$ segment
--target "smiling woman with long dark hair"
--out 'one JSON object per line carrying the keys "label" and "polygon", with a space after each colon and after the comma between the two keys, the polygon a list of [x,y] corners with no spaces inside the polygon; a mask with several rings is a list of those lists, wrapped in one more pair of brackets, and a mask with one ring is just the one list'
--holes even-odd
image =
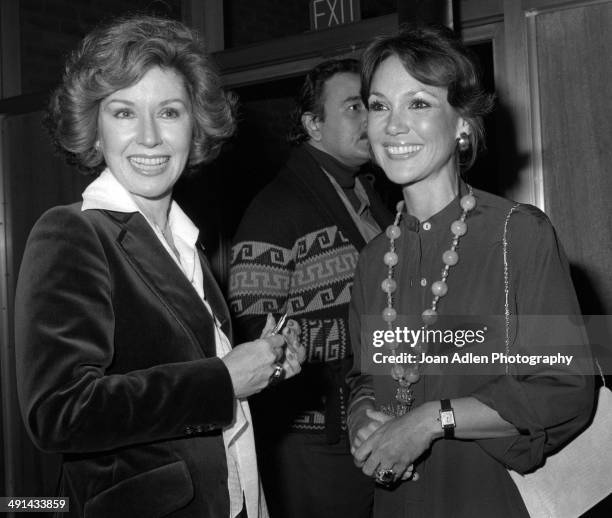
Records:
{"label": "smiling woman with long dark hair", "polygon": [[89,34],[68,61],[64,80],[51,99],[49,121],[53,139],[74,165],[98,175],[83,193],[83,202],[50,210],[36,223],[27,244],[18,281],[16,301],[16,351],[20,402],[25,423],[34,442],[42,449],[63,454],[60,495],[70,497],[70,516],[100,517],[267,517],[267,513],[257,471],[251,420],[246,398],[271,383],[298,373],[303,352],[289,332],[284,338],[271,332],[274,321],[270,316],[261,337],[232,350],[229,313],[198,242],[198,230],[172,199],[173,186],[186,169],[211,161],[235,127],[232,106],[197,35],[179,22],[149,17],[122,18]]}

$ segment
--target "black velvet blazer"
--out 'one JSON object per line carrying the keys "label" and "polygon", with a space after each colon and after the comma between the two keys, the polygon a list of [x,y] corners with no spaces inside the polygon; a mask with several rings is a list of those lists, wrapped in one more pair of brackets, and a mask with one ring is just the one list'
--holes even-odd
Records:
{"label": "black velvet blazer", "polygon": [[[60,495],[70,497],[70,514],[59,516],[114,517],[228,517],[227,462],[220,428],[232,422],[234,396],[230,376],[223,362],[216,357],[213,321],[200,298],[141,215],[98,210],[80,211],[81,203],[52,209],[37,222],[29,238],[20,271],[15,304],[16,355],[19,398],[25,424],[35,444],[43,450],[63,453]],[[231,338],[230,322],[226,305],[200,249],[206,299]]]}

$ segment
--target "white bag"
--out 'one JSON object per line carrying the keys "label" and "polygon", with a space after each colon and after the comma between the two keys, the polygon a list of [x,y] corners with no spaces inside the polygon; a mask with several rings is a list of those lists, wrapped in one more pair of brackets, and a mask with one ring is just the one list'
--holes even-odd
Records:
{"label": "white bag", "polygon": [[596,413],[590,426],[558,452],[547,458],[544,465],[532,473],[523,476],[513,471],[509,472],[521,495],[529,513],[532,518],[577,518],[612,492],[612,391],[603,385],[599,391]]}
{"label": "white bag", "polygon": [[[523,476],[509,469],[509,473],[520,493],[531,518],[577,518],[612,493],[612,391],[605,386],[605,379],[600,369],[604,385],[600,388],[595,415],[589,427],[555,454],[548,457],[544,465],[535,471]],[[505,306],[506,328],[505,339],[507,349],[509,345],[509,320],[508,285],[507,225],[511,215],[519,204],[515,204],[506,216],[503,237],[504,280],[506,299]]]}

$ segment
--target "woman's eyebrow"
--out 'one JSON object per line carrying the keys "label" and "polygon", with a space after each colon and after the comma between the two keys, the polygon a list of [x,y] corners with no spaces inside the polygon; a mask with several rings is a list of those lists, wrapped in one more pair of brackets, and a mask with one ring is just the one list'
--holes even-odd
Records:
{"label": "woman's eyebrow", "polygon": [[[402,93],[402,97],[411,96],[413,96],[420,93],[425,93],[438,99],[438,95],[434,92],[430,90],[423,88],[420,89],[414,90],[410,90]],[[382,97],[387,97],[383,93],[375,91],[371,91],[369,95],[372,95]]]}
{"label": "woman's eyebrow", "polygon": [[159,103],[162,106],[169,104],[176,103],[178,102],[186,106],[187,102],[185,99],[179,98],[172,98],[163,101]]}
{"label": "woman's eyebrow", "polygon": [[[134,106],[135,104],[134,102],[129,100],[118,98],[113,98],[106,101],[106,104],[118,103],[123,104],[130,106]],[[179,98],[170,98],[160,102],[159,105],[163,106],[169,104],[177,102],[186,105],[186,100]]]}
{"label": "woman's eyebrow", "polygon": [[112,98],[107,101],[106,100],[106,104],[116,103],[120,103],[132,106],[136,103],[133,102],[125,99],[116,98]]}

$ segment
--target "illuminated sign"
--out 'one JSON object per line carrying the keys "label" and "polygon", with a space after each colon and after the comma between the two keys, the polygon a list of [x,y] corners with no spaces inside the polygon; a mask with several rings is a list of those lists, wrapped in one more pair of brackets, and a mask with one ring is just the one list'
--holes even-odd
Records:
{"label": "illuminated sign", "polygon": [[361,20],[360,0],[310,0],[309,10],[310,12],[310,24],[311,30],[320,30]]}

